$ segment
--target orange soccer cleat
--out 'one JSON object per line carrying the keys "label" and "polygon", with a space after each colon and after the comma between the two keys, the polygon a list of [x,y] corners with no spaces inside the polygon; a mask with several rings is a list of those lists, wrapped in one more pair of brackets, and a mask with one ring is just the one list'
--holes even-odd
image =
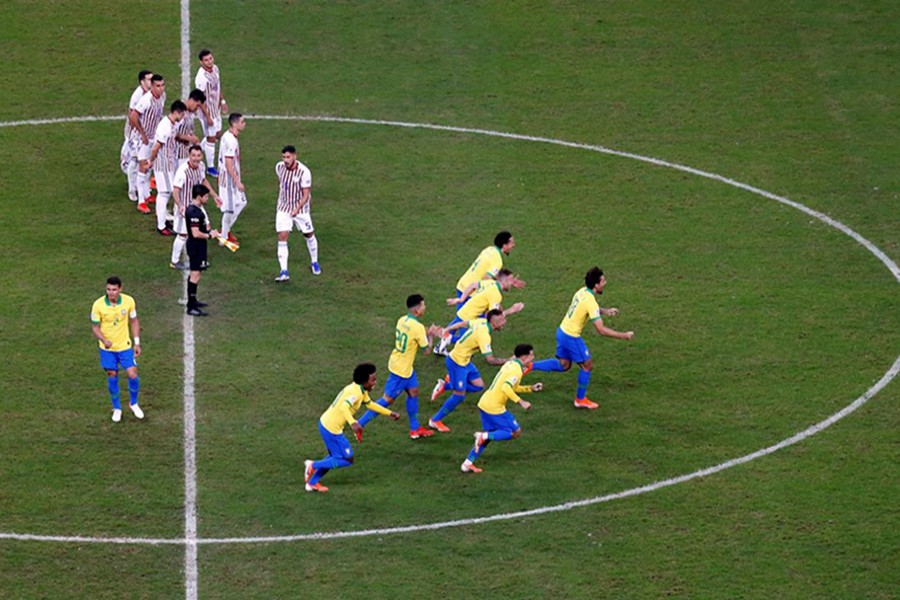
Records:
{"label": "orange soccer cleat", "polygon": [[448,433],[452,430],[440,421],[429,420],[428,425],[429,427],[438,431],[442,433]]}
{"label": "orange soccer cleat", "polygon": [[574,401],[575,408],[592,410],[599,408],[599,404],[591,401],[586,398],[580,400],[576,398]]}
{"label": "orange soccer cleat", "polygon": [[424,427],[420,427],[414,430],[410,430],[409,437],[414,440],[421,438],[429,437],[435,434],[435,431],[433,431]]}

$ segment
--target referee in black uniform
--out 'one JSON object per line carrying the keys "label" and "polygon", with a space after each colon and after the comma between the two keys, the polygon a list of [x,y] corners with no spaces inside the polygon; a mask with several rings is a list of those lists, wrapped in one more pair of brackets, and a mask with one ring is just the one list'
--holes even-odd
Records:
{"label": "referee in black uniform", "polygon": [[207,240],[219,237],[219,232],[210,228],[208,215],[204,207],[207,203],[209,198],[209,189],[203,185],[198,184],[193,186],[191,193],[192,200],[185,212],[185,219],[188,231],[186,246],[189,262],[190,273],[188,283],[188,293],[187,314],[193,316],[205,316],[209,314],[201,309],[208,305],[197,300],[198,285],[202,272],[208,268],[207,245]]}

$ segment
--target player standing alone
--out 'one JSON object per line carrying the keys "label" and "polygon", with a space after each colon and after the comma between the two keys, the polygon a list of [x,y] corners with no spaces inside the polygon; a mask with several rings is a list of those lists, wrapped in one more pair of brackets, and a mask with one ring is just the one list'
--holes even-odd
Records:
{"label": "player standing alone", "polygon": [[[113,408],[112,417],[113,422],[120,422],[122,415],[118,375],[120,365],[127,373],[131,412],[139,419],[144,419],[144,414],[138,403],[138,398],[140,386],[135,358],[141,355],[140,330],[135,301],[131,296],[121,293],[122,283],[120,277],[112,276],[107,279],[105,295],[94,302],[91,313],[93,335],[98,339],[101,368],[105,369],[108,379],[108,388]],[[131,333],[129,337],[129,321]]]}
{"label": "player standing alone", "polygon": [[288,262],[289,254],[288,240],[291,232],[295,226],[305,237],[311,261],[310,269],[314,275],[319,275],[321,271],[318,261],[317,241],[310,215],[311,189],[311,173],[308,167],[296,159],[296,147],[289,145],[282,148],[282,160],[275,165],[275,172],[279,182],[279,190],[276,215],[276,229],[278,242],[277,253],[280,271],[275,281],[282,282],[289,280]]}
{"label": "player standing alone", "polygon": [[206,103],[202,106],[202,112],[200,117],[204,138],[201,144],[205,154],[206,164],[210,165],[209,174],[214,177],[218,177],[218,171],[213,167],[215,159],[215,146],[222,128],[222,115],[228,112],[228,106],[222,94],[220,73],[212,52],[208,49],[202,49],[199,54],[200,66],[195,78],[195,87],[203,91],[207,99]]}

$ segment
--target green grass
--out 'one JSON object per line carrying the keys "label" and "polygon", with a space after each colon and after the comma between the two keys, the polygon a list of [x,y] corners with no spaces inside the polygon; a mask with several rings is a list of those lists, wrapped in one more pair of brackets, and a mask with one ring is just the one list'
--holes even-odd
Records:
{"label": "green grass", "polygon": [[[236,255],[212,249],[213,265],[200,286],[214,316],[196,322],[200,537],[264,536],[409,525],[516,511],[608,494],[694,471],[775,443],[838,411],[875,383],[898,356],[898,285],[881,263],[849,237],[787,206],[713,181],[615,156],[540,143],[374,125],[251,119],[240,141],[250,204],[235,228],[244,242]],[[628,3],[382,3],[364,6],[321,2],[193,3],[191,46],[215,51],[230,108],[250,114],[320,114],[477,127],[600,145],[689,165],[787,196],[846,224],[898,260],[898,12],[892,3],[788,2],[672,5],[646,0]],[[170,245],[126,201],[117,162],[121,122],[0,128],[0,399],[0,530],[60,535],[180,537],[183,533],[182,352],[179,276],[165,268]],[[638,497],[538,517],[412,534],[264,545],[200,546],[200,597],[469,597],[478,591],[502,597],[896,597],[897,553],[898,384],[893,383],[851,417],[801,444],[735,469]],[[457,472],[479,422],[472,397],[447,420],[454,433],[413,444],[400,425],[381,418],[370,426],[354,467],[329,474],[327,496],[302,492],[302,460],[323,454],[315,421],[362,359],[377,363],[383,384],[393,325],[409,292],[427,296],[429,323],[450,320],[443,301],[470,260],[503,227],[514,231],[519,244],[506,263],[529,283],[507,297],[527,304],[493,343],[501,355],[526,340],[544,357],[554,353],[554,329],[587,268],[599,262],[610,278],[603,304],[623,311],[610,325],[637,331],[632,344],[589,335],[596,366],[590,394],[604,406],[594,414],[572,410],[575,374],[547,374],[532,411],[516,413],[526,432],[519,441],[489,447],[480,478]],[[177,5],[18,2],[0,28],[12,46],[0,120],[121,113],[138,69],[149,66],[165,73],[173,99],[179,83]],[[171,597],[183,594],[183,548],[0,541],[0,597]],[[113,425],[88,323],[88,309],[114,271],[138,301],[145,353],[140,366],[146,422]],[[314,217],[324,274],[316,279],[303,270],[308,255],[299,235],[291,238],[292,282],[276,286],[273,166],[284,143],[294,143],[314,173]],[[426,396],[443,363],[425,355],[417,361],[424,418],[434,410]],[[147,41],[124,53],[134,35]],[[478,363],[488,381],[496,369]]]}

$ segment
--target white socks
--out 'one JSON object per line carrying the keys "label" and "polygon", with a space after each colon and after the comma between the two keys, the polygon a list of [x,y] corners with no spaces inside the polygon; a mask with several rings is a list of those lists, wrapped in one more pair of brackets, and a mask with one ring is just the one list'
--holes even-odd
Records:
{"label": "white socks", "polygon": [[186,243],[187,237],[179,234],[174,237],[173,245],[171,257],[171,262],[176,265],[182,259],[183,253]]}
{"label": "white socks", "polygon": [[145,202],[150,195],[149,172],[142,172],[138,169],[136,176],[136,184],[139,202]]}
{"label": "white socks", "polygon": [[309,251],[311,263],[315,263],[318,262],[317,240],[314,234],[310,238],[305,238],[307,246]]}
{"label": "white socks", "polygon": [[289,250],[287,241],[278,241],[277,248],[277,256],[280,267],[280,271],[288,271],[288,266]]}
{"label": "white socks", "polygon": [[207,168],[216,168],[215,157],[215,142],[210,142],[204,137],[200,144],[204,152]]}

